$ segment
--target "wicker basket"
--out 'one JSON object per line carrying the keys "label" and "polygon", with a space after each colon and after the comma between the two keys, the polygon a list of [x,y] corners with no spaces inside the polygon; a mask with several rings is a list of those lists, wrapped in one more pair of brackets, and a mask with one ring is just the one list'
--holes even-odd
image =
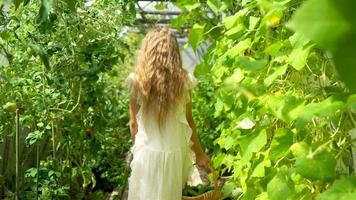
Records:
{"label": "wicker basket", "polygon": [[218,200],[221,196],[221,191],[218,185],[218,179],[216,171],[211,166],[210,169],[213,175],[214,187],[214,189],[210,191],[204,193],[200,195],[191,197],[185,196],[182,197],[182,200]]}

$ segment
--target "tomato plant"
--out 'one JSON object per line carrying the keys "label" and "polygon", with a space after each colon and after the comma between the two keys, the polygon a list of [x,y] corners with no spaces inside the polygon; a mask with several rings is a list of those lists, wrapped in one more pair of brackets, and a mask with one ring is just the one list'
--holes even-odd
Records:
{"label": "tomato plant", "polygon": [[[0,138],[5,141],[5,145],[11,141],[14,125],[13,121],[16,107],[20,109],[20,118],[23,152],[27,152],[28,160],[24,155],[21,160],[24,167],[21,171],[21,198],[28,199],[35,198],[38,194],[40,199],[77,199],[92,195],[94,199],[103,197],[102,192],[112,191],[116,187],[123,189],[127,183],[128,169],[125,157],[130,145],[128,125],[128,95],[123,81],[128,73],[127,62],[137,45],[133,39],[117,38],[122,26],[133,24],[134,10],[126,12],[131,6],[130,2],[105,1],[95,2],[91,6],[79,1],[70,6],[66,1],[57,1],[32,1],[10,7],[8,11],[2,13],[1,23],[4,28],[1,32],[0,44],[3,61],[0,68]],[[8,170],[5,166],[6,173],[1,176],[0,194],[10,197],[12,193],[4,193],[10,189],[14,192],[14,171]],[[14,166],[11,159],[11,154],[5,153],[6,158],[10,155],[10,164]]]}

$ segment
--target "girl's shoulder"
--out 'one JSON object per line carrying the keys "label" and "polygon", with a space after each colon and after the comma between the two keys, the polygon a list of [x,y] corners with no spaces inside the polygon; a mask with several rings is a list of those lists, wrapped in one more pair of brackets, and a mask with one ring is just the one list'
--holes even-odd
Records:
{"label": "girl's shoulder", "polygon": [[196,79],[192,73],[187,72],[188,77],[188,81],[187,86],[188,90],[192,90],[197,84],[197,80]]}
{"label": "girl's shoulder", "polygon": [[131,72],[127,77],[125,81],[128,88],[131,93],[131,94],[135,94],[135,73],[133,72]]}
{"label": "girl's shoulder", "polygon": [[128,85],[133,84],[135,77],[135,73],[133,72],[131,72],[127,77],[125,81]]}

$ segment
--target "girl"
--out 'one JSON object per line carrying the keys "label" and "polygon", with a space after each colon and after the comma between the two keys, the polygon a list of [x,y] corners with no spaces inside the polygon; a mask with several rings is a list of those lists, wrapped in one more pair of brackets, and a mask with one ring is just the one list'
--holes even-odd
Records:
{"label": "girl", "polygon": [[137,66],[135,73],[130,74],[127,81],[131,90],[130,107],[130,127],[132,140],[134,144],[131,150],[133,154],[133,159],[130,165],[131,169],[131,175],[129,179],[129,189],[128,200],[182,200],[182,190],[191,172],[192,168],[193,154],[195,154],[196,164],[207,169],[210,165],[210,161],[207,155],[203,151],[200,144],[192,114],[191,91],[193,85],[192,80],[188,74],[182,67],[182,63],[177,40],[173,32],[164,27],[158,27],[148,32],[143,40]]}

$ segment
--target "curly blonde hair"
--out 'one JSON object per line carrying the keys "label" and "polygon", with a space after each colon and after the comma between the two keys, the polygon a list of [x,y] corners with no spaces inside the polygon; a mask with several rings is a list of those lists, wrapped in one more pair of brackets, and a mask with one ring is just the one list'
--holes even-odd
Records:
{"label": "curly blonde hair", "polygon": [[165,27],[156,27],[147,33],[142,42],[135,73],[135,89],[142,101],[143,113],[147,113],[149,109],[153,108],[158,111],[159,124],[162,125],[168,112],[178,104],[187,88],[188,79],[189,81],[187,72],[183,69],[181,56],[179,50],[177,39],[172,31]]}

